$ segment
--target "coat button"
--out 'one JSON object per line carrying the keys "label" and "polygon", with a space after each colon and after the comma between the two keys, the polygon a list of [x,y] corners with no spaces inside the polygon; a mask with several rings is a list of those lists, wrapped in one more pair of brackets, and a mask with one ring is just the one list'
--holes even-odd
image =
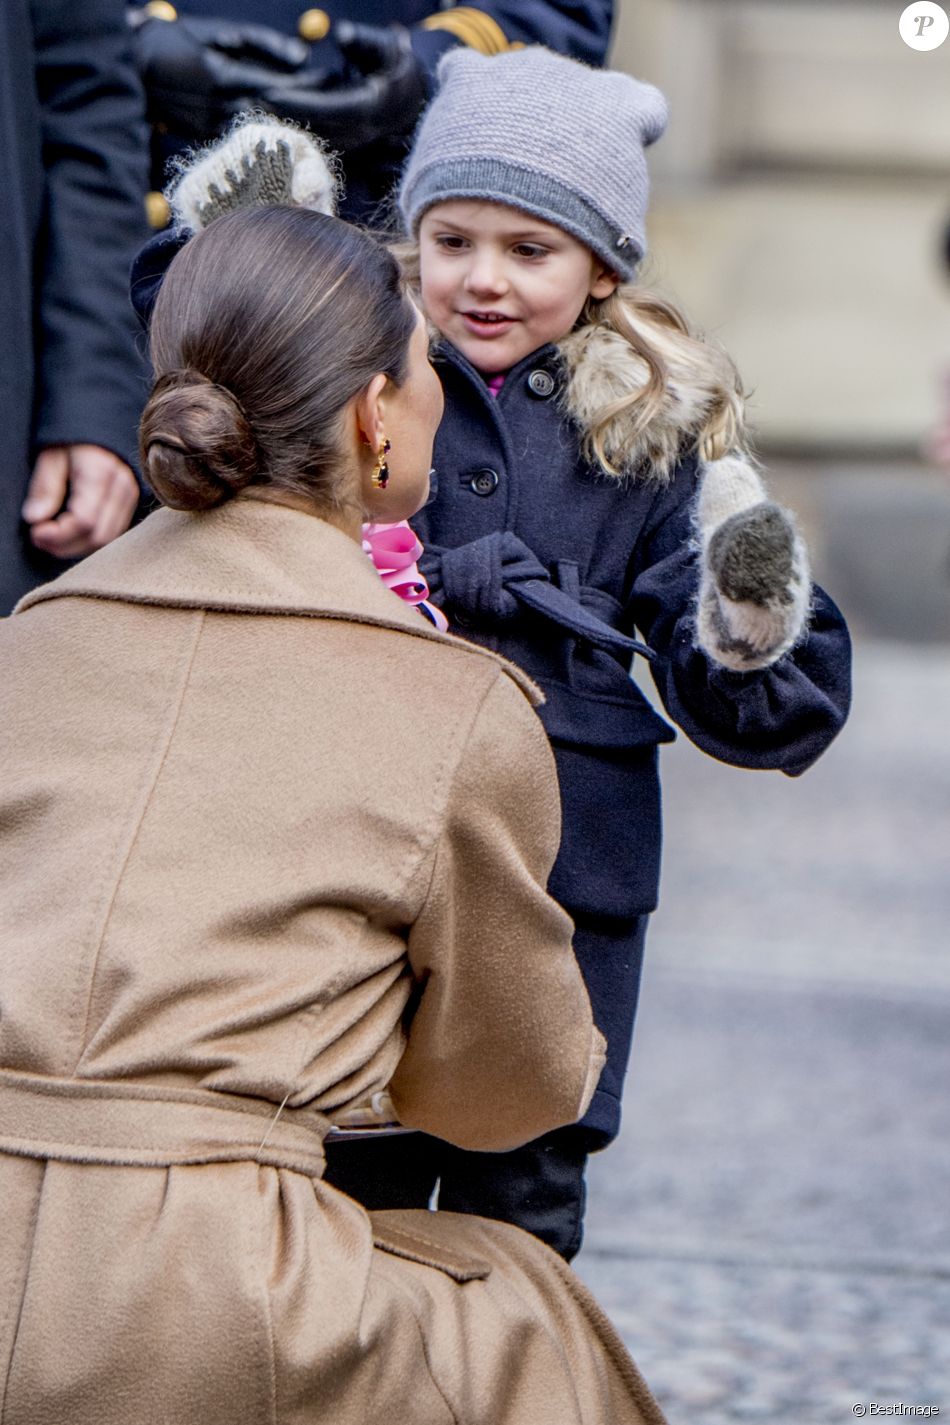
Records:
{"label": "coat button", "polygon": [[533,395],[543,399],[550,397],[555,389],[555,382],[550,373],[543,369],[539,369],[531,372],[528,378],[528,386]]}
{"label": "coat button", "polygon": [[155,229],[161,229],[167,225],[171,217],[170,205],[164,195],[158,191],[150,191],[145,196],[145,208],[147,220],[150,226]]}
{"label": "coat button", "polygon": [[317,8],[306,9],[298,18],[298,33],[303,40],[314,44],[324,39],[330,31],[331,23],[330,19],[326,12]]}
{"label": "coat button", "polygon": [[484,497],[492,495],[498,487],[500,477],[494,469],[484,468],[472,473],[468,482],[472,491],[477,495]]}

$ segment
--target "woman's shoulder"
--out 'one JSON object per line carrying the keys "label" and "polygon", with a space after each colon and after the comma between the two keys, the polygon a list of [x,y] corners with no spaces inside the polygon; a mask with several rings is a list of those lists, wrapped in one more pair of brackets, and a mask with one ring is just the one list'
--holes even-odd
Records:
{"label": "woman's shoulder", "polygon": [[415,659],[420,675],[433,680],[434,686],[441,687],[451,683],[465,702],[477,701],[497,688],[500,700],[537,707],[544,701],[544,696],[537,684],[517,665],[492,650],[453,634],[450,627],[448,632],[439,632],[419,614],[419,630],[412,630],[422,637],[414,641]]}
{"label": "woman's shoulder", "polygon": [[150,613],[193,611],[240,617],[238,625],[253,640],[255,621],[269,618],[273,644],[281,640],[311,642],[317,628],[334,629],[346,639],[350,657],[361,656],[348,631],[362,629],[358,642],[371,666],[381,658],[377,637],[405,636],[396,665],[420,686],[420,704],[425,707],[424,689],[445,684],[463,687],[463,697],[476,697],[502,675],[532,703],[540,701],[538,689],[522,671],[490,650],[442,631],[383,581],[359,542],[314,516],[274,503],[248,499],[231,501],[199,516],[175,510],[159,509],[128,533],[19,601],[18,616],[51,602],[111,604],[150,609]]}

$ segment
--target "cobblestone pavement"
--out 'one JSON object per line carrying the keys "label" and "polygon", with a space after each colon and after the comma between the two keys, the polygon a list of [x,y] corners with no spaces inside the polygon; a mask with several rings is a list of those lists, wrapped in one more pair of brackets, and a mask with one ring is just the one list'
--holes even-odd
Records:
{"label": "cobblestone pavement", "polygon": [[587,1240],[576,1266],[613,1317],[674,1425],[768,1420],[776,1425],[829,1425],[854,1418],[859,1404],[872,1420],[887,1405],[936,1406],[950,1418],[950,653],[942,648],[865,641],[857,649],[855,709],[849,726],[823,759],[800,780],[723,768],[680,739],[664,758],[667,850],[661,908],[653,920],[621,1139],[591,1165]]}
{"label": "cobblestone pavement", "polygon": [[611,1262],[606,1271],[596,1273],[598,1295],[635,1354],[639,1365],[672,1423],[701,1420],[706,1425],[753,1421],[822,1425],[852,1420],[855,1403],[938,1405],[946,1416],[950,1282],[929,1277],[892,1277],[869,1270],[825,1269],[818,1263],[800,1266],[703,1260],[681,1261],[668,1257]]}

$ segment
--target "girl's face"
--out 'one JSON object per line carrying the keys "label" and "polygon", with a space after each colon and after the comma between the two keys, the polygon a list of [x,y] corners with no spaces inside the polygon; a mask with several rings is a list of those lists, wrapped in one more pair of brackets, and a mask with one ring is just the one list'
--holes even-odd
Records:
{"label": "girl's face", "polygon": [[558,341],[571,331],[589,296],[604,298],[616,288],[618,280],[584,244],[560,229],[512,207],[490,201],[454,200],[435,205],[423,215],[420,228],[420,273],[422,301],[430,321],[481,373],[501,373],[544,344]]}

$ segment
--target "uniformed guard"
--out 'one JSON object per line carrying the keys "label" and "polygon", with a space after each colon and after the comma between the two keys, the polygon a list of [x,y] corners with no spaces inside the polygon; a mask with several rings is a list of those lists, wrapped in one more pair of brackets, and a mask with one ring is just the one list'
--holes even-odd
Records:
{"label": "uniformed guard", "polygon": [[153,126],[153,192],[149,197],[149,217],[156,228],[166,225],[169,211],[161,193],[169,177],[169,164],[185,147],[214,138],[238,111],[255,106],[310,128],[341,155],[346,187],[340,215],[359,221],[384,222],[382,202],[389,192],[421,110],[431,92],[435,66],[445,50],[461,44],[488,55],[536,43],[597,66],[605,61],[610,35],[613,0],[486,0],[479,7],[423,0],[328,0],[324,8],[304,8],[298,0],[152,0],[130,10]]}
{"label": "uniformed guard", "polygon": [[119,535],[131,519],[139,493],[135,475],[138,421],[146,393],[145,374],[128,303],[127,274],[133,256],[147,235],[140,199],[147,180],[145,107],[119,0],[1,0],[0,11],[0,180],[3,259],[0,269],[0,425],[4,457],[0,466],[0,618],[33,587],[57,576],[66,565]]}

